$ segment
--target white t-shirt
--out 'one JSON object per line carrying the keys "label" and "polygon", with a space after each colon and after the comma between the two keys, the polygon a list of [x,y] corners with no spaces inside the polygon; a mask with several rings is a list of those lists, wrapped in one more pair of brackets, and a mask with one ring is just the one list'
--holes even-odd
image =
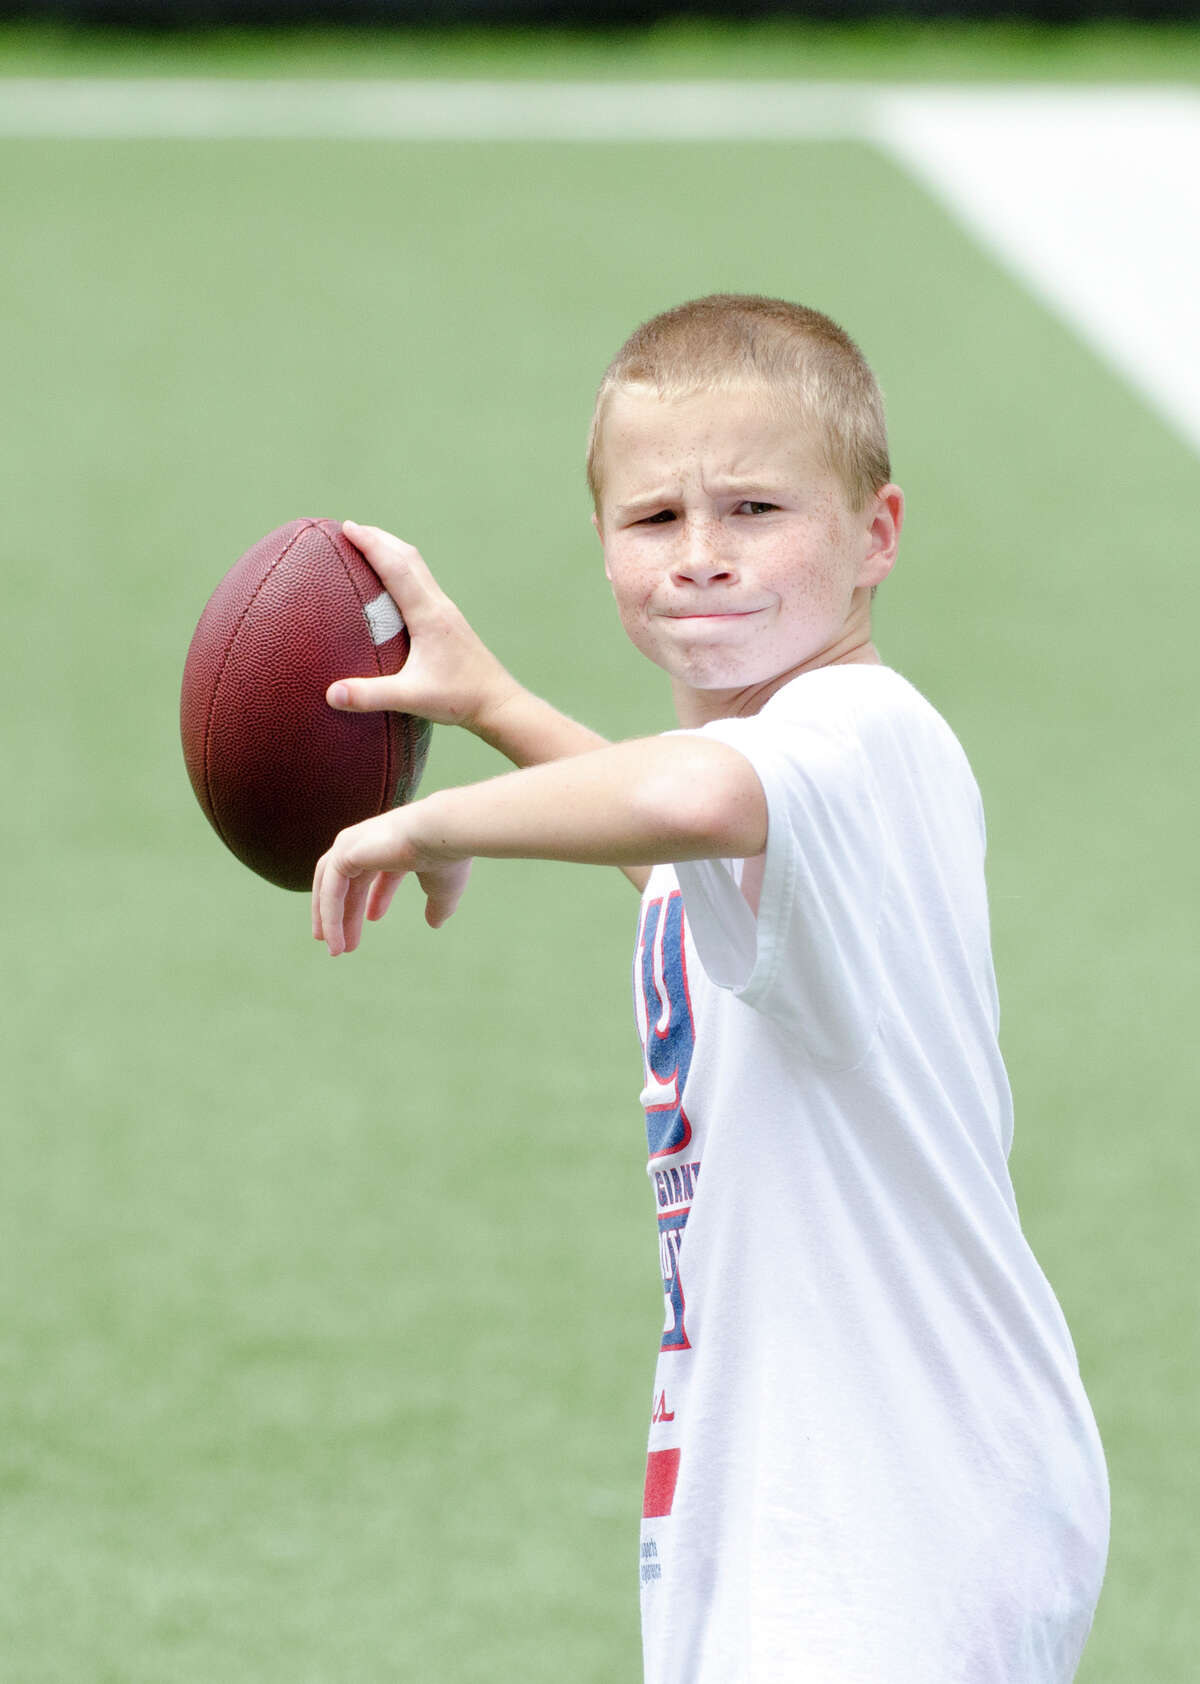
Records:
{"label": "white t-shirt", "polygon": [[984,828],[978,790],[960,745],[936,711],[892,669],[842,665],[805,674],[780,690],[757,716],[704,727],[750,760],[767,794],[769,834],[756,918],[740,889],[742,862],[708,861],[655,869],[643,898],[634,979],[667,1316],[654,1386],[641,1549],[645,1678],[651,1684],[1060,1684],[1073,1677],[1099,1593],[1107,1550],[1108,1496],[1103,1454],[1062,1313],[1022,1234],[1008,1171],[1012,1101],[997,1044],[997,1007],[983,870]]}

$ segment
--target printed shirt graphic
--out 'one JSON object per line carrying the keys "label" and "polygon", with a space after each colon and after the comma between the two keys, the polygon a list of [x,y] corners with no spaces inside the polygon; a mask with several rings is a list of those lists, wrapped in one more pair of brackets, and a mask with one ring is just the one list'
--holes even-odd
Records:
{"label": "printed shirt graphic", "polygon": [[648,901],[643,909],[637,952],[636,1000],[645,1061],[645,1084],[641,1098],[646,1116],[649,1169],[656,1195],[660,1255],[666,1308],[662,1351],[689,1349],[679,1257],[700,1167],[695,1133],[682,1103],[696,1038],[687,975],[682,895],[677,891]]}
{"label": "printed shirt graphic", "polygon": [[664,1302],[664,1320],[653,1400],[644,1496],[641,1576],[644,1588],[661,1581],[665,1543],[662,1524],[671,1514],[680,1465],[681,1418],[691,1347],[683,1255],[685,1233],[701,1175],[701,1133],[685,1108],[685,1093],[696,1047],[682,896],[675,886],[646,897],[642,906],[634,968],[635,1012],[644,1055],[644,1085],[641,1097],[646,1119],[648,1171],[654,1195]]}

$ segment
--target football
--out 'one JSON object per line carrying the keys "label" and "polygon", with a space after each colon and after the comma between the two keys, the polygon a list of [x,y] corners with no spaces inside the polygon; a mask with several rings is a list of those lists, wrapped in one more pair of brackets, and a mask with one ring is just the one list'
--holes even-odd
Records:
{"label": "football", "polygon": [[371,567],[333,519],[301,519],[277,528],[251,547],[225,575],[203,611],[186,659],[181,693],[181,731],[185,763],[195,795],[217,834],[238,859],[272,884],[295,890],[309,890],[317,861],[342,828],[401,804],[414,795],[428,750],[430,725],[422,720],[398,713],[342,713],[328,706],[324,692],[336,679],[394,674],[406,660],[410,643],[400,615]]}

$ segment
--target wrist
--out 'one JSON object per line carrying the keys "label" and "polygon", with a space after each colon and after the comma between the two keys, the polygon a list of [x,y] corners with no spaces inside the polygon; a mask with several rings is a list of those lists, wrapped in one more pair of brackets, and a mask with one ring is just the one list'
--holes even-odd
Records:
{"label": "wrist", "polygon": [[517,766],[524,766],[556,757],[555,749],[545,740],[547,729],[547,717],[556,711],[505,672],[474,715],[471,727],[474,734]]}
{"label": "wrist", "polygon": [[445,863],[471,858],[471,849],[461,847],[455,824],[456,789],[448,789],[434,792],[396,811],[403,823],[406,843],[414,856],[423,861]]}

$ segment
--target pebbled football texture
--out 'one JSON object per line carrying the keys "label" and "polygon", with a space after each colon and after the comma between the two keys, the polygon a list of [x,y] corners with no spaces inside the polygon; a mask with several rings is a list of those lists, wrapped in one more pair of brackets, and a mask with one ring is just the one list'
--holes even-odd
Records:
{"label": "pebbled football texture", "polygon": [[398,613],[373,570],[333,520],[301,519],[270,532],[242,556],[220,583],[201,616],[187,656],[181,693],[181,731],[185,761],[194,792],[217,835],[246,866],[281,888],[308,890],[317,861],[340,829],[407,801],[416,791],[431,735],[428,722],[398,713],[349,714],[332,710],[324,700],[328,685],[340,678],[394,674],[406,660],[410,643]]}

